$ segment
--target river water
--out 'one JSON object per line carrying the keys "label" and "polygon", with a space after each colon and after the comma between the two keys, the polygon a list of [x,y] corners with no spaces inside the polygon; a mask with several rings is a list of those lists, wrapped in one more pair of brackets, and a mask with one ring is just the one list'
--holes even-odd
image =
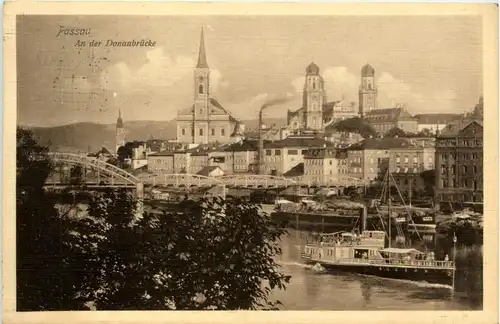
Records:
{"label": "river water", "polygon": [[287,274],[293,276],[285,291],[273,291],[271,298],[280,300],[283,304],[282,309],[287,310],[472,310],[477,308],[468,302],[466,298],[453,296],[449,287],[434,284],[418,283],[402,280],[388,279],[340,272],[336,273],[326,273],[314,267],[302,264],[300,260],[300,252],[301,236],[307,233],[289,230],[289,235],[282,238],[281,245],[283,253],[279,259],[279,263]]}

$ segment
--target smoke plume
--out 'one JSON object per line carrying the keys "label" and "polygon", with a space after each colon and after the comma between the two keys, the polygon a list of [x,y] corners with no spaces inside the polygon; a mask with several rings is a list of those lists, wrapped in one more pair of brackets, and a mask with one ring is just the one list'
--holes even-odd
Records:
{"label": "smoke plume", "polygon": [[288,96],[284,97],[276,98],[268,100],[262,105],[261,109],[264,109],[272,106],[289,102],[293,99],[293,96]]}

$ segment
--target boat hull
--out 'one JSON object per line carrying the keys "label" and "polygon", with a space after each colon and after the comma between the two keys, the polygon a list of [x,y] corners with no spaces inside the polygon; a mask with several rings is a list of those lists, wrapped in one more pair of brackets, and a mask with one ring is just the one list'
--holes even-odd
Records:
{"label": "boat hull", "polygon": [[309,259],[302,257],[303,261],[310,264],[319,264],[328,271],[332,272],[337,271],[369,275],[386,278],[405,280],[452,286],[453,284],[453,274],[451,269],[437,269],[429,268],[425,269],[401,265],[379,265],[357,264],[348,264],[324,262]]}

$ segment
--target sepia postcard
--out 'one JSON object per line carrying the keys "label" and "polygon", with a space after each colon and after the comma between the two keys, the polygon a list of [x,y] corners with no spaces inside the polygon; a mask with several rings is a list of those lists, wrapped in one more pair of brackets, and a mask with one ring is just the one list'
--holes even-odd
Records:
{"label": "sepia postcard", "polygon": [[267,323],[498,323],[498,7],[494,4],[181,3],[42,3],[6,2],[4,13],[3,197],[3,319],[5,323]]}

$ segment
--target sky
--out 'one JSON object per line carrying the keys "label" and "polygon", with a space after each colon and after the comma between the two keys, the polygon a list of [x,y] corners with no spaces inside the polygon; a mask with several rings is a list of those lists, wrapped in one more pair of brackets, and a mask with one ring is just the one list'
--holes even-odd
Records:
{"label": "sky", "polygon": [[[18,123],[31,126],[51,126],[82,122],[115,123],[120,108],[124,120],[172,120],[179,111],[193,104],[193,70],[197,61],[201,27],[204,31],[208,65],[211,70],[211,97],[215,98],[238,119],[256,119],[260,108],[267,100],[286,97],[288,101],[266,109],[266,117],[285,117],[287,110],[300,109],[305,70],[311,61],[317,64],[324,79],[328,101],[339,100],[357,101],[361,67],[369,62],[375,69],[379,108],[390,108],[403,103],[410,113],[462,113],[473,108],[482,92],[482,23],[479,16],[239,16],[17,16],[17,39]],[[148,40],[156,42],[155,47],[105,47],[108,38],[115,41]],[[90,35],[57,35],[62,28],[90,28]],[[100,47],[76,46],[78,40],[103,42]]]}

